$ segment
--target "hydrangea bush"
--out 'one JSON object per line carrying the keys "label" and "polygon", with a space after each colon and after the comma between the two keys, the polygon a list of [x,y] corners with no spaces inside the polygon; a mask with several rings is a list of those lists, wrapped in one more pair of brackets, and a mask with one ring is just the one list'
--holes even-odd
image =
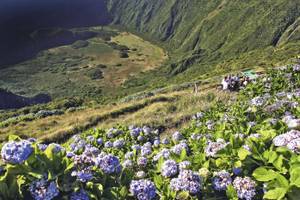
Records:
{"label": "hydrangea bush", "polygon": [[165,200],[178,199],[182,200],[211,199],[253,200],[264,199],[287,199],[298,200],[300,195],[300,75],[299,66],[285,66],[287,67],[272,70],[262,77],[239,92],[237,99],[229,104],[225,105],[219,102],[207,110],[199,112],[193,117],[190,126],[167,137],[160,137],[158,131],[149,127],[115,127],[108,130],[94,129],[73,137],[66,144],[44,144],[34,139],[21,139],[13,135],[1,148],[0,189],[0,199],[10,200],[17,199],[57,199],[86,200],[90,199],[131,200]]}

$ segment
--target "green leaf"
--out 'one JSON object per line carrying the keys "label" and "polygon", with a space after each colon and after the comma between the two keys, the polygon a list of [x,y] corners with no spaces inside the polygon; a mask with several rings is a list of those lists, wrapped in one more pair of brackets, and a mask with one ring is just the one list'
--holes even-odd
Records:
{"label": "green leaf", "polygon": [[265,199],[278,200],[283,199],[285,195],[287,192],[286,188],[275,188],[277,189],[270,190],[266,192],[263,198]]}
{"label": "green leaf", "polygon": [[189,197],[190,196],[188,192],[184,191],[186,192],[181,192],[177,195],[177,199],[183,200],[187,200]]}
{"label": "green leaf", "polygon": [[274,180],[276,177],[277,173],[272,170],[267,170],[267,169],[263,167],[261,167],[257,168],[253,173],[253,177],[254,176],[256,180],[263,182]]}
{"label": "green leaf", "polygon": [[228,198],[228,199],[233,200],[238,200],[237,192],[236,191],[232,185],[230,185],[227,187],[226,194]]}
{"label": "green leaf", "polygon": [[290,181],[292,186],[296,186],[296,187],[300,188],[300,167],[294,167],[296,168],[291,168],[290,171]]}
{"label": "green leaf", "polygon": [[238,155],[241,161],[245,160],[247,156],[251,154],[250,152],[243,148],[240,148],[238,151]]}
{"label": "green leaf", "polygon": [[276,179],[277,183],[280,188],[286,188],[288,191],[289,187],[289,181],[282,175],[277,173]]}

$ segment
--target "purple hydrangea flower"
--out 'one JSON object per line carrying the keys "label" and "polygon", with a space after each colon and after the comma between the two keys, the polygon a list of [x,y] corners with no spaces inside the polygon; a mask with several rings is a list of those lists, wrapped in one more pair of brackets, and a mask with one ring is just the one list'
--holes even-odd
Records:
{"label": "purple hydrangea flower", "polygon": [[179,170],[184,170],[189,168],[191,164],[189,161],[183,161],[179,163]]}
{"label": "purple hydrangea flower", "polygon": [[33,150],[31,143],[25,140],[23,140],[18,142],[12,141],[9,142],[4,144],[1,151],[1,156],[4,161],[4,162],[12,164],[20,164],[27,160],[30,155],[32,154]]}
{"label": "purple hydrangea flower", "polygon": [[161,172],[162,176],[167,177],[171,177],[175,176],[178,172],[178,167],[177,163],[173,160],[168,160],[164,162],[162,166]]}
{"label": "purple hydrangea flower", "polygon": [[31,183],[29,187],[29,190],[32,196],[35,200],[51,200],[57,196],[59,195],[59,191],[54,181],[50,182],[44,179],[40,179]]}
{"label": "purple hydrangea flower", "polygon": [[196,173],[190,170],[182,170],[179,175],[178,178],[173,178],[170,183],[170,186],[172,190],[177,191],[186,191],[193,195],[199,194],[201,190],[201,180],[200,176]]}
{"label": "purple hydrangea flower", "polygon": [[225,148],[228,144],[229,143],[227,143],[222,139],[218,139],[217,142],[215,142],[209,141],[208,144],[205,149],[206,156],[211,157],[215,157],[219,151]]}
{"label": "purple hydrangea flower", "polygon": [[154,147],[159,147],[160,143],[160,141],[161,140],[157,139],[156,140],[155,139],[153,143]]}
{"label": "purple hydrangea flower", "polygon": [[181,141],[182,142],[172,147],[171,151],[177,155],[180,155],[184,149],[187,153],[189,149],[187,144],[185,142]]}
{"label": "purple hydrangea flower", "polygon": [[145,137],[141,135],[139,135],[137,139],[139,142],[144,142],[145,141]]}
{"label": "purple hydrangea flower", "polygon": [[85,190],[82,189],[78,192],[73,192],[71,195],[70,200],[89,200],[89,197]]}
{"label": "purple hydrangea flower", "polygon": [[136,150],[137,151],[141,150],[141,146],[139,145],[134,145],[130,148],[132,148],[132,150]]}
{"label": "purple hydrangea flower", "polygon": [[255,197],[256,193],[255,186],[256,188],[256,183],[250,177],[240,178],[242,177],[237,177],[233,182],[233,187],[236,189],[238,196],[240,199],[251,200]]}
{"label": "purple hydrangea flower", "polygon": [[141,180],[132,180],[130,186],[130,192],[139,200],[151,200],[155,198],[156,196],[156,189],[154,183],[148,180],[143,179]]}
{"label": "purple hydrangea flower", "polygon": [[165,148],[163,148],[160,152],[153,157],[153,161],[158,161],[162,156],[164,159],[168,159],[170,156],[170,150]]}
{"label": "purple hydrangea flower", "polygon": [[127,152],[125,155],[126,160],[127,159],[129,159],[133,158],[134,154],[133,152]]}
{"label": "purple hydrangea flower", "polygon": [[132,127],[134,128],[128,128],[130,129],[130,133],[131,137],[136,138],[137,138],[142,130],[141,128],[136,128]]}
{"label": "purple hydrangea flower", "polygon": [[141,148],[141,155],[143,156],[147,156],[151,154],[152,153],[152,149],[150,145],[150,147],[147,145],[143,145]]}
{"label": "purple hydrangea flower", "polygon": [[38,144],[38,148],[42,151],[45,151],[47,149],[48,145],[46,144]]}
{"label": "purple hydrangea flower", "polygon": [[148,162],[148,159],[144,157],[139,157],[137,161],[137,164],[142,167],[146,167]]}
{"label": "purple hydrangea flower", "polygon": [[96,161],[96,165],[100,167],[103,172],[107,174],[119,173],[121,170],[121,166],[118,157],[114,156],[110,154],[106,155],[97,157],[95,163]]}
{"label": "purple hydrangea flower", "polygon": [[230,185],[232,183],[232,179],[230,173],[229,173],[224,170],[223,171],[217,172],[215,174],[213,180],[213,186],[215,190],[219,191],[226,190],[228,185]]}
{"label": "purple hydrangea flower", "polygon": [[127,169],[131,169],[133,166],[133,162],[130,160],[124,160],[122,164],[123,167]]}
{"label": "purple hydrangea flower", "polygon": [[143,131],[146,136],[150,135],[152,130],[151,129],[150,127],[144,126],[143,129]]}

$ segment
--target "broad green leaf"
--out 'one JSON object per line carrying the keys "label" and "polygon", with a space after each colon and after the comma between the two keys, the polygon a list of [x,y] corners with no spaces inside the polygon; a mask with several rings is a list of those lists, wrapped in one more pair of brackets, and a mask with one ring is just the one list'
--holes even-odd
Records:
{"label": "broad green leaf", "polygon": [[261,167],[257,168],[253,173],[253,177],[254,176],[256,180],[264,182],[268,181],[273,180],[276,178],[277,173],[272,170],[267,170],[267,169],[263,167]]}
{"label": "broad green leaf", "polygon": [[266,199],[276,200],[280,200],[284,198],[284,197],[287,192],[288,191],[284,188],[275,188],[277,189],[270,190],[266,192],[263,198]]}
{"label": "broad green leaf", "polygon": [[181,192],[177,195],[177,199],[183,200],[187,200],[189,197],[190,196],[188,192]]}
{"label": "broad green leaf", "polygon": [[250,152],[243,148],[240,148],[238,151],[238,155],[241,161],[245,160],[248,155],[250,155]]}
{"label": "broad green leaf", "polygon": [[230,185],[227,187],[226,194],[228,198],[228,199],[233,200],[238,200],[237,192],[236,191],[232,185]]}
{"label": "broad green leaf", "polygon": [[290,179],[291,185],[295,186],[299,188],[300,188],[300,167],[294,167],[296,168],[292,168],[290,171]]}

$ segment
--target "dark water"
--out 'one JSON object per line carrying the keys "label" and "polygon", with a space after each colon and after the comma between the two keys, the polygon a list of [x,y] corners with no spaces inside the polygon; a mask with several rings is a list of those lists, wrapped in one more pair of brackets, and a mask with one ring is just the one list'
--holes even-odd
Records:
{"label": "dark water", "polygon": [[64,28],[92,26],[97,25],[104,25],[110,23],[110,18],[106,8],[104,0],[0,0],[0,68],[5,67],[10,64],[13,64],[33,56],[37,51],[37,45],[29,35],[34,31],[43,28],[47,28],[60,27]]}

